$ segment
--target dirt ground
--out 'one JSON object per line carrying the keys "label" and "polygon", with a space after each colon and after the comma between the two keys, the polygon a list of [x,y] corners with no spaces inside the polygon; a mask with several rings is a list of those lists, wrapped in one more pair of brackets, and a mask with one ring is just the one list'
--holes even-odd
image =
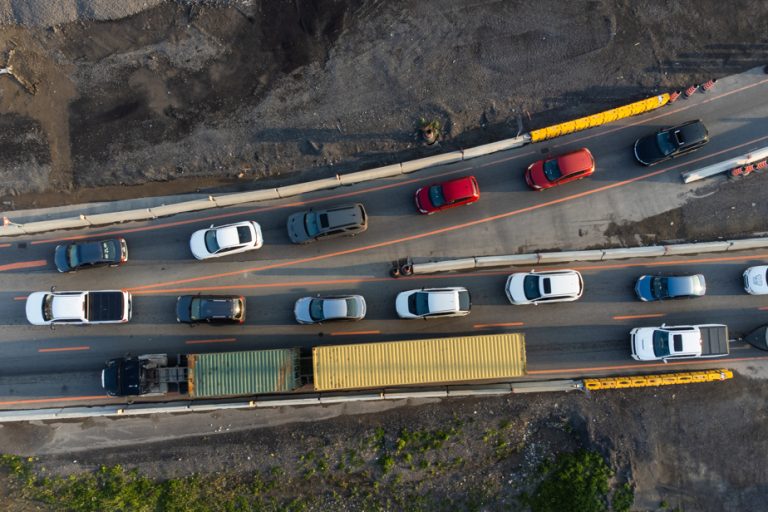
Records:
{"label": "dirt ground", "polygon": [[[4,210],[216,189],[239,190],[366,168],[517,135],[519,115],[527,130],[768,63],[768,3],[756,0],[667,2],[658,0],[500,2],[343,0],[309,1],[177,1],[164,2],[129,17],[104,22],[84,18],[87,8],[71,14],[79,20],[51,25],[0,26],[0,67],[11,65],[16,76],[0,75],[0,196]],[[551,454],[584,446],[599,450],[611,459],[620,479],[635,484],[638,510],[658,510],[662,501],[689,511],[763,510],[767,494],[763,466],[768,446],[763,382],[740,377],[729,383],[584,395],[546,395],[454,401],[378,415],[339,418],[315,424],[209,436],[178,443],[75,454],[77,458],[47,458],[39,463],[62,473],[120,463],[159,478],[225,470],[249,472],[280,465],[293,477],[308,469],[307,454],[314,451],[335,462],[342,461],[345,443],[369,439],[381,426],[390,445],[402,428],[430,430],[461,422],[463,432],[432,456],[447,463],[461,457],[466,463],[433,473],[395,468],[416,489],[454,496],[479,486],[492,497],[487,509],[515,507],[515,497],[539,460]],[[641,222],[616,224],[606,233],[625,245],[666,241],[708,240],[768,231],[768,202],[764,201],[765,174],[717,184],[718,195],[694,199],[680,209]],[[414,135],[421,116],[440,119],[447,132],[438,147],[425,147]],[[502,431],[509,450],[497,453],[488,431]],[[375,472],[378,453],[369,446],[362,467]],[[323,478],[306,488],[321,495],[332,490]]]}

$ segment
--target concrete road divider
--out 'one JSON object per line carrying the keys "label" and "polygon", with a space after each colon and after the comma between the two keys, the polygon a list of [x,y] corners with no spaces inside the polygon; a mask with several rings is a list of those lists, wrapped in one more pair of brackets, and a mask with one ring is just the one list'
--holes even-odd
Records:
{"label": "concrete road divider", "polygon": [[463,151],[452,151],[454,152],[445,153],[401,163],[402,174],[405,174],[426,168],[462,161],[463,159]]}
{"label": "concrete road divider", "polygon": [[[92,225],[87,221],[84,215],[79,217],[75,217],[62,219],[42,221],[30,223],[22,224],[18,226],[24,234],[30,234],[41,233],[51,231],[73,229],[88,227]],[[9,236],[9,232],[5,231],[6,227],[0,230],[0,236]]]}
{"label": "concrete road divider", "polygon": [[350,185],[362,182],[383,178],[397,176],[402,174],[402,165],[399,163],[373,169],[356,172],[348,174],[340,175],[341,185]]}
{"label": "concrete road divider", "polygon": [[666,255],[664,246],[644,246],[646,247],[624,248],[607,249],[603,251],[603,260],[652,257],[657,257]]}
{"label": "concrete road divider", "polygon": [[584,251],[570,251],[560,252],[538,253],[539,260],[537,264],[559,263],[577,261],[598,261],[602,260],[604,252],[601,250],[586,250]]}
{"label": "concrete road divider", "polygon": [[280,196],[276,188],[269,188],[260,190],[213,196],[216,207],[222,207],[253,202],[263,201],[267,200],[278,199]]}
{"label": "concrete road divider", "polygon": [[489,385],[482,388],[449,388],[447,393],[449,397],[457,397],[479,395],[493,395],[510,394],[512,389],[511,385],[507,383],[508,384]]}
{"label": "concrete road divider", "polygon": [[117,224],[125,222],[145,220],[151,219],[156,217],[156,214],[149,208],[117,212],[112,212],[90,215],[86,216],[86,220],[93,226],[100,226],[113,224]]}
{"label": "concrete road divider", "polygon": [[463,159],[466,160],[490,154],[501,151],[517,148],[529,143],[531,139],[530,135],[526,134],[521,136],[503,140],[488,144],[466,149],[462,151]]}
{"label": "concrete road divider", "polygon": [[445,261],[422,263],[417,263],[413,264],[413,274],[421,274],[452,271],[472,269],[475,268],[475,258],[462,258],[464,259],[445,260]]}
{"label": "concrete road divider", "polygon": [[315,191],[334,188],[340,186],[341,182],[339,176],[337,175],[334,177],[302,183],[277,188],[277,192],[280,198],[284,198]]}
{"label": "concrete road divider", "polygon": [[684,183],[690,183],[725,172],[737,167],[768,158],[768,147],[753,151],[748,154],[721,162],[699,169],[681,173],[682,178]]}
{"label": "concrete road divider", "polygon": [[369,401],[381,400],[385,398],[383,393],[372,393],[366,394],[344,396],[340,395],[332,396],[320,396],[319,400],[321,404],[342,403],[346,402]]}
{"label": "concrete road divider", "polygon": [[535,265],[539,262],[539,254],[532,254],[506,255],[475,257],[475,268],[483,268],[505,266],[512,266]]}
{"label": "concrete road divider", "polygon": [[727,250],[732,251],[744,250],[758,248],[764,248],[768,247],[768,237],[764,238],[754,238],[739,240],[735,240],[729,241],[729,246]]}
{"label": "concrete road divider", "polygon": [[448,394],[447,390],[436,390],[414,391],[385,390],[383,394],[385,399],[394,400],[414,398],[446,398]]}
{"label": "concrete road divider", "polygon": [[664,246],[665,250],[665,255],[682,255],[703,253],[716,252],[723,252],[729,249],[730,245],[730,241],[720,241],[716,242],[695,243],[681,244],[677,244]]}

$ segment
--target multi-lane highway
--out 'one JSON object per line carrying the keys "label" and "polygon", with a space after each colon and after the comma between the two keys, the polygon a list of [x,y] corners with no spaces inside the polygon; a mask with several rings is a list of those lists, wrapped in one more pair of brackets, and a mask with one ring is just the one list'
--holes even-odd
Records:
{"label": "multi-lane highway", "polygon": [[[530,375],[535,378],[632,371],[648,365],[630,360],[628,331],[638,325],[717,322],[729,324],[734,338],[765,322],[768,298],[743,293],[740,274],[746,266],[768,262],[768,251],[567,265],[583,272],[586,292],[578,302],[535,306],[511,306],[504,297],[504,281],[513,269],[392,279],[388,274],[391,261],[405,256],[421,259],[500,254],[555,249],[581,249],[609,243],[603,232],[611,222],[637,220],[675,208],[693,197],[716,192],[712,181],[684,185],[678,174],[768,146],[768,76],[754,71],[719,81],[716,89],[647,114],[543,143],[418,173],[276,201],[97,229],[0,240],[0,400],[4,408],[103,399],[98,376],[104,360],[124,354],[204,352],[358,342],[502,331],[526,332]],[[134,315],[127,325],[35,327],[26,323],[24,307],[27,294],[56,285],[58,290],[129,289],[134,295]],[[370,217],[368,231],[357,237],[324,241],[306,246],[291,245],[284,225],[289,213],[311,206],[363,201]],[[634,140],[659,128],[697,118],[702,119],[710,131],[711,143],[691,155],[650,168],[641,167],[631,155]],[[413,287],[465,285],[472,293],[472,313],[467,317],[425,321],[397,319],[393,303],[396,293]],[[210,261],[196,261],[189,251],[189,236],[196,229],[240,220],[256,220],[262,227],[265,243],[260,250]],[[69,239],[120,236],[127,238],[131,260],[124,266],[58,274],[53,263],[53,247]],[[526,188],[522,170],[543,154],[556,153],[587,146],[595,156],[598,168],[592,177],[538,194]],[[236,326],[188,326],[175,323],[176,295],[201,292],[246,295],[246,323]],[[304,294],[361,293],[368,301],[368,315],[362,322],[300,326],[293,321],[292,303]],[[412,194],[419,186],[466,174],[476,175],[482,193],[479,203],[427,217],[416,213]],[[640,303],[631,291],[637,275],[654,272],[706,274],[707,297],[664,303]],[[734,341],[731,358],[760,358],[765,354]]]}

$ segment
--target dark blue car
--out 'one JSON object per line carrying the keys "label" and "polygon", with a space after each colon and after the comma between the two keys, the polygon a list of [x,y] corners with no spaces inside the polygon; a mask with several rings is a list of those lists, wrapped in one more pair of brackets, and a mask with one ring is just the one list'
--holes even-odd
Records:
{"label": "dark blue car", "polygon": [[654,301],[681,298],[690,298],[704,296],[706,292],[706,285],[704,276],[700,274],[695,275],[677,276],[659,276],[643,275],[637,281],[635,287],[635,292],[638,298],[643,301]]}
{"label": "dark blue car", "polygon": [[71,272],[82,268],[102,266],[118,266],[128,260],[128,249],[125,239],[117,238],[98,241],[80,242],[56,246],[55,251],[55,264],[59,272]]}

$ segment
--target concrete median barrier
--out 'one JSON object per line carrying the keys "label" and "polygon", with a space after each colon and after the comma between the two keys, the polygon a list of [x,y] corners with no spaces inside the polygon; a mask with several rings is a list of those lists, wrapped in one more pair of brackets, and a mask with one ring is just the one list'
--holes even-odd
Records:
{"label": "concrete median barrier", "polygon": [[322,179],[313,181],[280,187],[276,189],[279,196],[281,198],[289,197],[307,193],[320,190],[331,189],[340,186],[341,182],[338,175],[331,178]]}
{"label": "concrete median barrier", "polygon": [[12,224],[7,226],[0,226],[0,238],[5,237],[9,237],[22,235],[27,234],[22,224]]}
{"label": "concrete median barrier", "polygon": [[448,392],[444,389],[442,390],[407,391],[387,390],[383,393],[386,400],[393,400],[417,398],[445,398],[448,396]]}
{"label": "concrete median barrier", "polygon": [[665,255],[669,256],[676,255],[681,255],[705,253],[716,252],[725,252],[730,246],[730,242],[726,241],[718,242],[679,244],[669,245],[665,246]]}
{"label": "concrete median barrier", "polygon": [[529,265],[533,266],[537,264],[539,260],[539,255],[533,254],[506,255],[475,257],[475,268],[484,268],[510,266],[518,266]]}
{"label": "concrete median barrier", "polygon": [[737,167],[768,158],[768,147],[753,151],[748,154],[721,162],[699,169],[682,173],[681,174],[684,183],[690,183],[725,172]]}
{"label": "concrete median barrier", "polygon": [[86,219],[84,215],[82,218],[76,217],[27,223],[22,225],[22,227],[24,234],[32,234],[52,231],[83,228],[88,227],[91,225]]}
{"label": "concrete median barrier", "polygon": [[259,400],[255,401],[256,408],[290,406],[309,405],[320,405],[320,397],[314,397],[312,398],[302,398],[270,400]]}
{"label": "concrete median barrier", "polygon": [[603,250],[603,260],[622,259],[634,258],[657,257],[665,255],[665,250],[664,246],[645,246],[647,247],[623,248],[609,249]]}
{"label": "concrete median barrier", "polygon": [[500,384],[498,385],[492,385],[476,388],[466,387],[468,388],[449,388],[447,392],[448,397],[455,397],[485,395],[502,395],[511,393],[511,384]]}
{"label": "concrete median barrier", "polygon": [[276,188],[269,188],[260,190],[238,193],[220,195],[214,196],[214,202],[217,207],[222,207],[269,200],[278,199],[280,196]]}
{"label": "concrete median barrier", "polygon": [[530,136],[526,134],[518,137],[507,139],[462,150],[463,159],[466,160],[490,154],[497,152],[521,147],[530,141]]}
{"label": "concrete median barrier", "polygon": [[733,240],[729,241],[729,246],[727,250],[732,251],[744,250],[758,248],[768,248],[768,237],[764,238],[754,238],[739,240]]}
{"label": "concrete median barrier", "polygon": [[104,213],[86,216],[86,219],[90,225],[99,226],[122,223],[127,222],[147,220],[155,218],[155,213],[149,209],[137,209],[125,211]]}
{"label": "concrete median barrier", "polygon": [[586,250],[584,251],[574,251],[554,252],[542,253],[538,254],[539,259],[538,264],[560,263],[578,261],[601,261],[603,257],[603,250]]}
{"label": "concrete median barrier", "polygon": [[339,176],[341,184],[345,186],[367,181],[384,178],[402,175],[402,165],[399,163],[381,167],[352,173],[348,174],[344,174]]}
{"label": "concrete median barrier", "polygon": [[462,161],[463,159],[463,155],[462,151],[452,151],[454,152],[445,153],[401,163],[402,173],[405,174],[426,168]]}
{"label": "concrete median barrier", "polygon": [[200,200],[189,201],[167,205],[162,205],[157,207],[151,208],[151,211],[155,217],[162,217],[187,212],[204,210],[215,207],[215,202],[210,199],[198,199]]}
{"label": "concrete median barrier", "polygon": [[465,258],[460,259],[423,263],[413,263],[413,274],[420,274],[451,271],[472,269],[475,268],[475,258]]}
{"label": "concrete median barrier", "polygon": [[369,401],[383,400],[385,397],[383,393],[370,393],[370,394],[343,396],[340,395],[324,397],[326,396],[320,396],[319,401],[321,404],[342,403],[346,402]]}

